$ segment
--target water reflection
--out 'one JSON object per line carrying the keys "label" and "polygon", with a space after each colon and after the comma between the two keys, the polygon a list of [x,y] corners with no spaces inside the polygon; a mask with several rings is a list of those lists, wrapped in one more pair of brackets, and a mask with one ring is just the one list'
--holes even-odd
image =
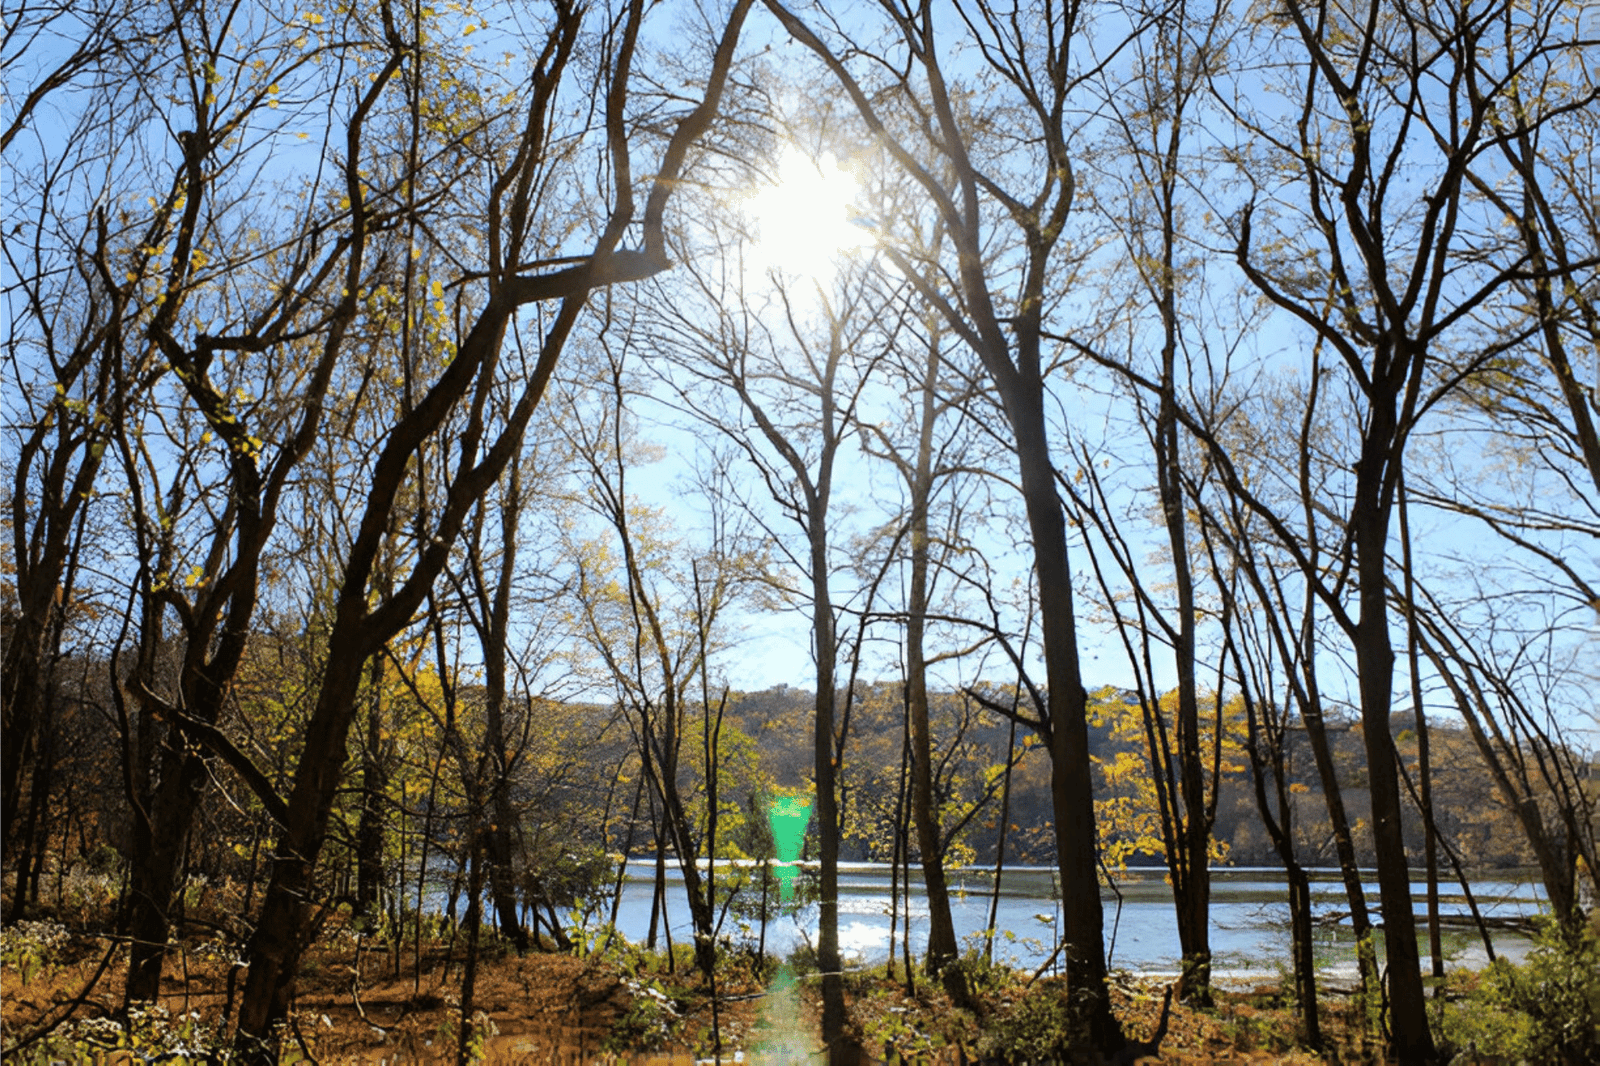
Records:
{"label": "water reflection", "polygon": [[[1289,961],[1287,892],[1280,871],[1269,868],[1220,868],[1214,871],[1211,916],[1214,971],[1219,978],[1276,977]],[[927,941],[926,903],[914,868],[909,908],[904,886],[892,897],[890,868],[877,864],[840,864],[840,943],[847,960],[872,964],[903,951],[908,919],[911,954],[921,954]],[[1111,966],[1146,973],[1174,973],[1181,955],[1170,894],[1163,870],[1132,870],[1102,893]],[[1047,868],[1011,867],[1004,869],[996,914],[993,951],[996,961],[1031,970],[1044,964],[1053,953],[1059,919],[1055,873]],[[1312,870],[1313,909],[1318,921],[1318,967],[1333,978],[1355,974],[1355,957],[1344,888],[1336,869]],[[990,921],[993,870],[960,867],[949,872],[956,932],[968,946],[981,947]],[[1535,881],[1498,871],[1471,883],[1481,913],[1494,919],[1537,914],[1544,895]],[[632,941],[644,941],[649,931],[654,871],[651,861],[628,864],[618,919],[619,931]],[[817,924],[816,905],[802,905],[769,917],[764,934],[767,953],[786,956],[814,942]],[[749,906],[742,916],[733,908],[726,913],[721,932],[735,942],[756,943],[761,934],[759,916],[760,887],[756,883],[740,894]],[[1477,931],[1469,926],[1446,925],[1443,936],[1446,954],[1456,965],[1481,966],[1487,960]],[[690,925],[679,872],[669,866],[666,915],[674,942],[688,940]],[[1441,911],[1448,916],[1466,918],[1469,909],[1458,885],[1441,885]],[[1517,959],[1528,951],[1527,938],[1501,929],[1493,934],[1496,951]],[[1363,871],[1369,907],[1377,917],[1377,887],[1372,871]],[[1424,916],[1425,883],[1416,879],[1412,888],[1419,917]]]}

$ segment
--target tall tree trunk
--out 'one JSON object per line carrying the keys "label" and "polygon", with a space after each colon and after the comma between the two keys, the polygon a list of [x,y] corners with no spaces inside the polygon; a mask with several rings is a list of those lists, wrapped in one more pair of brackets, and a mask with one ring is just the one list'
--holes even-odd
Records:
{"label": "tall tree trunk", "polygon": [[520,954],[529,948],[528,931],[522,927],[517,905],[512,833],[520,820],[511,798],[511,778],[515,757],[506,735],[505,721],[511,590],[515,581],[520,519],[523,511],[522,472],[520,461],[510,463],[500,510],[500,557],[492,591],[485,587],[489,578],[479,548],[480,521],[472,530],[471,579],[486,618],[486,628],[479,632],[485,668],[485,726],[482,744],[484,757],[478,763],[492,776],[488,784],[488,823],[483,838],[483,856],[501,933],[510,937]]}
{"label": "tall tree trunk", "polygon": [[54,699],[53,684],[47,684],[36,721],[38,735],[30,782],[28,802],[16,842],[20,846],[21,856],[17,863],[14,896],[14,918],[31,913],[38,904],[38,883],[45,856],[49,817],[49,794],[55,771],[56,741],[53,709]]}
{"label": "tall tree trunk", "polygon": [[1102,907],[1099,892],[1097,846],[1087,722],[1087,693],[1081,681],[1065,520],[1055,487],[1054,471],[1048,455],[1041,382],[1030,382],[1031,387],[1015,390],[1007,398],[1007,409],[1016,439],[1022,491],[1031,533],[1039,592],[1039,616],[1046,668],[1052,803],[1062,895],[1064,956],[1070,991],[1084,1006],[1091,1044],[1098,1048],[1121,1046],[1121,1027],[1111,1012],[1106,983]]}
{"label": "tall tree trunk", "polygon": [[1374,993],[1379,979],[1372,940],[1372,924],[1350,824],[1335,766],[1320,697],[1320,689],[1308,684],[1300,716],[1317,771],[1335,845],[1335,852],[1351,915],[1352,931],[1357,943],[1358,966],[1364,988]]}
{"label": "tall tree trunk", "polygon": [[365,922],[375,926],[381,907],[387,781],[383,759],[384,729],[384,655],[372,656],[369,666],[369,695],[366,739],[362,751],[362,805],[357,831],[357,874],[356,913]]}
{"label": "tall tree trunk", "polygon": [[1155,436],[1158,485],[1174,574],[1178,616],[1172,629],[1178,700],[1176,724],[1182,821],[1177,861],[1169,861],[1181,951],[1183,996],[1192,1002],[1209,1005],[1211,957],[1209,930],[1211,809],[1207,799],[1198,724],[1199,708],[1196,673],[1196,612],[1194,580],[1190,560],[1176,408],[1177,323],[1171,259],[1173,240],[1171,217],[1168,213],[1165,247],[1166,263],[1161,310],[1165,328],[1160,399]]}
{"label": "tall tree trunk", "polygon": [[[896,782],[896,799],[891,830],[890,872],[891,876],[890,890],[891,918],[888,943],[888,970],[891,976],[895,962],[897,938],[901,930],[900,916],[901,872],[904,861],[904,852],[909,847],[908,832],[903,828],[907,814],[907,796],[910,771],[910,724],[908,711],[902,723],[899,767]],[[905,884],[905,927],[909,930],[910,916],[910,885]],[[908,958],[906,980],[907,990],[914,995],[914,975],[909,972],[910,966]]]}
{"label": "tall tree trunk", "polygon": [[713,976],[715,965],[715,914],[711,895],[713,882],[710,877],[702,878],[698,865],[698,850],[695,846],[691,823],[675,780],[669,776],[669,767],[657,766],[653,778],[663,803],[663,818],[676,852],[683,877],[691,917],[696,965],[709,980]]}
{"label": "tall tree trunk", "polygon": [[652,900],[647,939],[647,950],[654,952],[658,941],[658,924],[665,920],[666,880],[666,840],[664,827],[656,817],[656,802],[652,793],[651,808],[655,846],[655,860],[652,887]]}
{"label": "tall tree trunk", "polygon": [[170,933],[169,910],[177,892],[194,804],[198,801],[206,779],[205,767],[197,752],[187,749],[183,738],[175,726],[169,730],[162,752],[159,784],[150,802],[150,820],[134,819],[130,879],[130,958],[124,993],[124,1006],[158,1001],[166,949]]}
{"label": "tall tree trunk", "polygon": [[491,786],[491,824],[485,839],[485,852],[491,891],[501,934],[510,938],[520,954],[526,952],[531,945],[527,929],[522,924],[518,907],[513,857],[512,830],[518,815],[512,803],[509,775],[503,766],[491,770],[497,775]]}
{"label": "tall tree trunk", "polygon": [[[102,411],[111,418],[84,426],[67,408],[55,409],[33,427],[12,457],[16,465],[8,504],[16,609],[4,608],[6,637],[0,663],[0,724],[6,739],[0,747],[0,837],[9,853],[17,846],[18,819],[23,816],[23,782],[50,714],[51,689],[68,604],[73,598],[88,509],[104,453],[105,437],[101,424],[111,425],[128,404],[122,390],[118,390]],[[109,353],[95,366],[95,379],[83,379],[99,410],[118,360]],[[61,391],[78,379],[90,355],[80,351],[60,366],[56,388]],[[49,449],[50,437],[55,437],[55,451]]]}
{"label": "tall tree trunk", "polygon": [[5,621],[10,630],[6,639],[0,696],[0,719],[3,723],[5,742],[0,748],[0,834],[7,852],[14,856],[19,846],[25,847],[17,833],[22,814],[25,770],[33,764],[40,713],[42,680],[41,660],[45,659],[43,616],[50,610],[33,607],[8,616]]}
{"label": "tall tree trunk", "polygon": [[1426,1017],[1408,867],[1403,838],[1397,756],[1389,726],[1395,658],[1389,634],[1387,555],[1390,502],[1385,495],[1385,472],[1399,459],[1394,455],[1396,424],[1393,398],[1373,397],[1356,478],[1355,499],[1351,514],[1359,588],[1359,614],[1351,637],[1355,650],[1372,813],[1372,833],[1377,860],[1389,988],[1392,1046],[1402,1064],[1429,1062],[1433,1056],[1433,1043]]}
{"label": "tall tree trunk", "polygon": [[472,1061],[469,1051],[473,1035],[473,1005],[478,966],[483,892],[483,863],[480,845],[484,838],[480,835],[472,847],[469,860],[468,901],[465,922],[466,942],[459,1010],[457,1061],[464,1064]]}
{"label": "tall tree trunk", "polygon": [[827,481],[813,496],[808,530],[811,543],[812,624],[816,681],[814,708],[814,766],[820,869],[819,921],[817,959],[822,985],[822,1034],[831,1062],[842,1062],[851,1057],[846,1044],[844,993],[838,935],[838,868],[840,845],[840,824],[836,790],[835,735],[835,659],[836,647],[830,590],[826,531]]}
{"label": "tall tree trunk", "polygon": [[994,863],[993,884],[987,922],[985,928],[985,962],[993,963],[994,936],[998,922],[998,911],[1001,894],[1006,844],[1009,826],[1013,771],[1015,762],[1016,722],[1013,718],[1009,724],[1007,752],[1001,794],[1001,802]]}
{"label": "tall tree trunk", "polygon": [[1305,1042],[1313,1048],[1322,1046],[1316,984],[1315,944],[1312,920],[1312,903],[1308,873],[1294,857],[1291,842],[1287,850],[1280,849],[1280,859],[1283,863],[1288,884],[1288,901],[1290,913],[1292,965],[1297,1003],[1300,1013]]}
{"label": "tall tree trunk", "polygon": [[272,1047],[273,1025],[287,1015],[311,909],[314,867],[321,851],[343,767],[352,715],[348,712],[359,692],[361,666],[372,649],[343,647],[338,640],[330,641],[326,671],[313,715],[307,725],[304,751],[288,803],[287,817],[274,852],[272,870],[256,927],[248,946],[249,971],[239,1015],[238,1038],[240,1055],[248,1061],[276,1062]]}
{"label": "tall tree trunk", "polygon": [[[105,444],[98,422],[86,429],[64,408],[51,412],[32,429],[13,457],[16,465],[9,504],[11,563],[16,609],[0,608],[5,639],[0,667],[0,845],[6,856],[19,864],[11,920],[21,917],[36,900],[25,876],[42,863],[41,824],[45,819],[54,755],[56,673],[68,605],[74,597],[86,519]],[[76,354],[61,370],[56,386],[59,391],[83,370],[88,354]],[[99,366],[96,393],[103,399],[116,360],[107,357]],[[120,392],[107,412],[114,415],[126,406]],[[31,768],[25,811],[23,785]],[[49,437],[56,437],[56,450],[47,448]],[[35,515],[31,529],[26,516],[30,509]],[[75,473],[69,466],[75,458],[81,463]]]}
{"label": "tall tree trunk", "polygon": [[931,739],[924,644],[929,582],[929,507],[933,484],[933,431],[936,423],[939,356],[936,345],[931,345],[921,391],[921,412],[916,465],[911,484],[909,604],[906,628],[906,701],[910,729],[912,781],[911,805],[929,912],[929,932],[926,964],[929,974],[940,981],[958,1005],[967,1004],[968,992],[962,970],[957,965],[958,951],[942,854],[942,829],[933,796],[933,747]]}
{"label": "tall tree trunk", "polygon": [[[1293,834],[1293,810],[1287,790],[1287,754],[1284,749],[1284,730],[1262,722],[1256,699],[1252,694],[1238,646],[1230,635],[1226,644],[1235,662],[1247,716],[1247,754],[1251,763],[1253,792],[1258,813],[1286,873],[1290,914],[1291,952],[1296,997],[1307,1044],[1318,1048],[1322,1041],[1318,1009],[1309,876],[1296,857]],[[1225,588],[1224,627],[1235,617],[1231,595]],[[1267,780],[1271,776],[1276,800],[1276,815],[1268,796]]]}
{"label": "tall tree trunk", "polygon": [[[1182,813],[1178,862],[1169,861],[1182,959],[1182,993],[1191,1002],[1208,1006],[1211,1000],[1209,922],[1210,889],[1209,852],[1214,806],[1207,798],[1199,734],[1199,701],[1196,676],[1196,612],[1195,582],[1189,556],[1186,496],[1177,412],[1178,358],[1181,330],[1178,308],[1177,232],[1179,223],[1176,192],[1181,166],[1180,150],[1187,125],[1185,108],[1197,86],[1180,60],[1172,74],[1173,83],[1150,95],[1171,94],[1164,101],[1170,113],[1163,147],[1158,130],[1153,132],[1162,160],[1159,184],[1151,192],[1160,226],[1160,271],[1146,281],[1153,291],[1162,326],[1161,368],[1158,410],[1153,438],[1158,490],[1166,529],[1177,602],[1177,624],[1170,626],[1178,699],[1176,726],[1179,767],[1176,775]],[[1188,10],[1180,5],[1175,12],[1180,23],[1187,24]],[[1217,734],[1220,741],[1222,722],[1219,692]],[[1185,38],[1189,30],[1185,24],[1176,33]]]}
{"label": "tall tree trunk", "polygon": [[[1308,584],[1304,591],[1298,634],[1289,633],[1289,609],[1287,602],[1274,595],[1276,584],[1269,588],[1254,554],[1250,530],[1234,516],[1235,542],[1229,547],[1260,603],[1268,608],[1265,613],[1276,657],[1284,664],[1291,696],[1311,751],[1330,824],[1338,864],[1349,907],[1362,986],[1368,995],[1380,993],[1371,922],[1352,834],[1329,738],[1317,670],[1316,593]],[[1300,472],[1302,499],[1309,501],[1311,477],[1308,458],[1303,457]],[[1308,529],[1314,519],[1307,506]]]}
{"label": "tall tree trunk", "polygon": [[[1424,703],[1415,590],[1414,570],[1405,479],[1402,471],[1397,485],[1399,526],[1401,539],[1411,699],[1418,747],[1417,786],[1416,798],[1423,823],[1429,945],[1432,978],[1440,983],[1445,975],[1440,916],[1438,845],[1432,797],[1430,737]],[[1435,984],[1435,1000],[1443,992],[1442,985]]]}
{"label": "tall tree trunk", "polygon": [[[179,678],[178,702],[166,703],[153,690],[153,668],[161,639],[160,626],[151,624],[162,608],[153,605],[145,607],[147,630],[135,679],[143,712],[147,758],[160,759],[159,781],[149,791],[147,773],[138,775],[144,794],[144,814],[133,819],[134,856],[130,880],[130,962],[125,988],[125,1003],[157,1001],[170,928],[169,913],[180,882],[188,838],[210,777],[197,732],[214,728],[220,718],[230,683],[243,657],[247,636],[243,629],[254,611],[254,580],[229,604],[226,625],[215,626],[216,615],[185,635],[187,644]],[[155,719],[165,719],[165,737],[158,750],[153,745]],[[216,648],[201,642],[196,634],[215,634]],[[213,599],[211,609],[220,612],[222,605]]]}

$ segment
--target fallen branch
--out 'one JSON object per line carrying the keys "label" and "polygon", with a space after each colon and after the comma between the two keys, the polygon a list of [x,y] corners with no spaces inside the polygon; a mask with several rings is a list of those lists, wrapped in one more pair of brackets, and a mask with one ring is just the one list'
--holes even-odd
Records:
{"label": "fallen branch", "polygon": [[100,963],[86,985],[74,999],[68,1002],[66,1008],[60,1015],[44,1024],[18,1043],[4,1049],[5,1058],[10,1059],[23,1050],[47,1036],[86,1002],[90,994],[107,968],[119,945],[126,942],[126,938],[112,937]]}

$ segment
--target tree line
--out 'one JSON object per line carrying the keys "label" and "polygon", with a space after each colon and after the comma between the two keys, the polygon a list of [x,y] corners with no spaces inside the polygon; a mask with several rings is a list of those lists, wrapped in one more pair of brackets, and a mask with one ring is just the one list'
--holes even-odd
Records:
{"label": "tree line", "polygon": [[[688,857],[761,850],[760,797],[806,790],[814,799],[824,1040],[843,1057],[844,993],[837,938],[838,861],[879,845],[919,865],[931,912],[926,971],[963,999],[944,865],[992,821],[995,853],[1048,855],[1061,876],[1065,968],[1091,1044],[1109,1054],[1125,1042],[1107,996],[1099,881],[1107,857],[1159,856],[1171,875],[1188,997],[1209,996],[1209,868],[1246,825],[1288,874],[1303,1028],[1318,1039],[1307,866],[1335,860],[1399,1061],[1432,1059],[1408,866],[1419,846],[1429,885],[1475,857],[1454,803],[1461,772],[1492,785],[1563,926],[1575,935],[1598,877],[1593,762],[1600,388],[1593,169],[1595,10],[1552,1],[998,4],[710,4],[355,5],[330,9],[178,1],[30,7],[7,30],[7,362],[3,821],[11,919],[36,908],[75,861],[125,867],[126,1002],[155,999],[192,872],[245,877],[237,935],[249,965],[235,1020],[240,1059],[269,1060],[301,957],[336,906],[369,923],[400,914],[394,872],[454,855],[469,945],[488,907],[519,948],[562,939],[609,851]],[[865,247],[809,275],[761,259],[746,199],[791,151],[848,163]],[[751,627],[788,621],[811,654],[807,712],[733,691]],[[682,863],[699,967],[714,981],[718,884]],[[1380,890],[1369,902],[1358,870],[1371,856]]]}

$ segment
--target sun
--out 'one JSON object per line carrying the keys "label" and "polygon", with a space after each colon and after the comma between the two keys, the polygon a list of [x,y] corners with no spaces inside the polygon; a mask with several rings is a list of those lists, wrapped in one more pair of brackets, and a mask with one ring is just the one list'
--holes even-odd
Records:
{"label": "sun", "polygon": [[775,180],[758,188],[745,199],[742,210],[756,228],[752,266],[761,271],[815,279],[826,286],[836,272],[839,256],[872,243],[872,237],[859,221],[860,211],[854,206],[861,193],[859,181],[827,152],[816,160],[790,145],[779,156]]}

